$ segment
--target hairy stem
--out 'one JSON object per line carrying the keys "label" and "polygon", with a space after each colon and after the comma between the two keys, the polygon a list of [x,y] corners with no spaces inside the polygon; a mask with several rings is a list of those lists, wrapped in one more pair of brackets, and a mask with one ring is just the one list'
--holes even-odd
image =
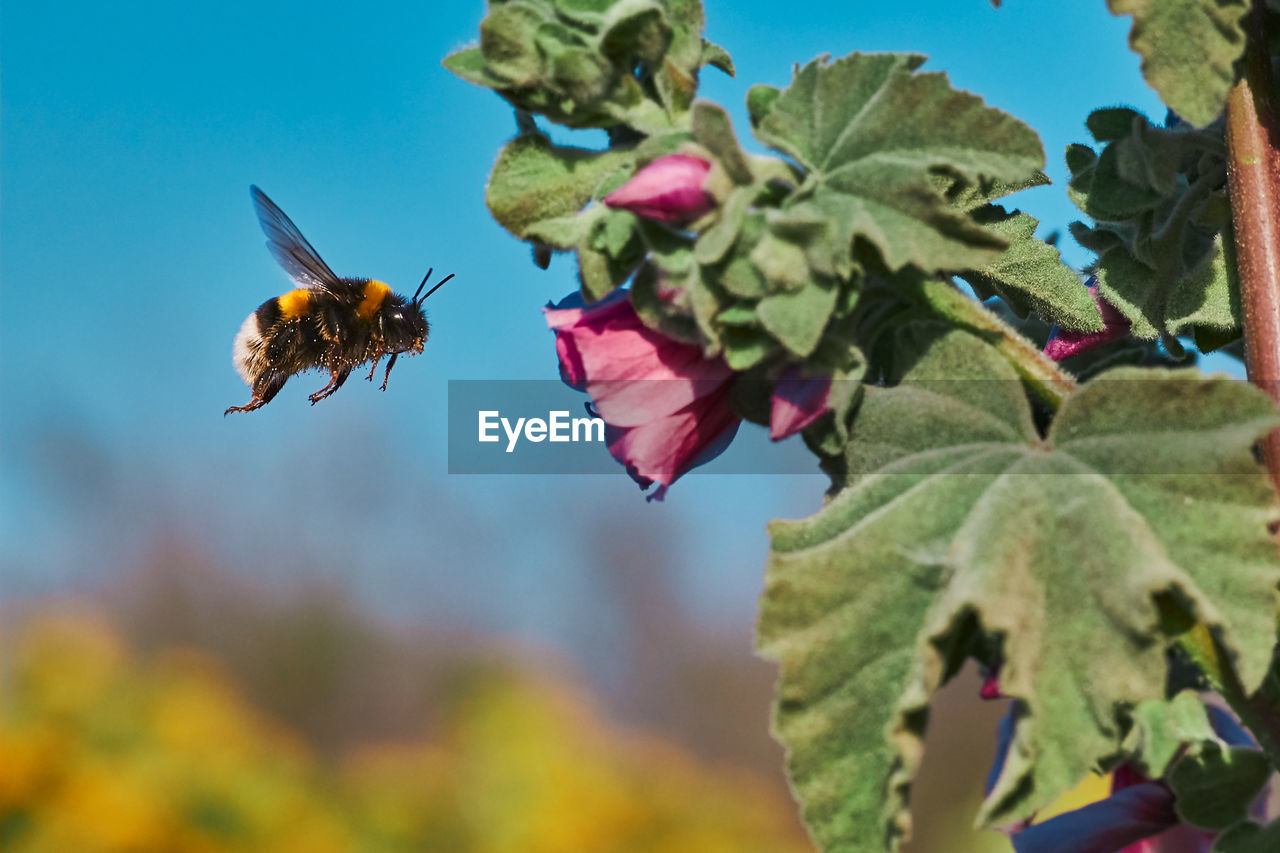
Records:
{"label": "hairy stem", "polygon": [[964,294],[951,282],[927,279],[922,285],[923,296],[933,309],[946,318],[989,339],[992,344],[1009,362],[1036,395],[1053,410],[1057,410],[1064,397],[1077,389],[1075,378],[1065,371],[1052,359],[1047,357],[1030,341],[977,301]]}
{"label": "hairy stem", "polygon": [[[1248,19],[1248,40],[1243,65],[1244,75],[1229,92],[1227,106],[1228,177],[1242,306],[1246,365],[1249,379],[1280,403],[1280,157],[1274,90],[1266,37],[1264,0],[1254,0],[1254,9]],[[1263,456],[1274,485],[1280,488],[1280,430],[1275,430],[1262,441]]]}
{"label": "hairy stem", "polygon": [[[1227,129],[1228,179],[1242,308],[1246,368],[1249,379],[1280,404],[1280,152],[1277,148],[1280,137],[1267,34],[1265,0],[1254,0],[1252,11],[1246,21],[1247,43],[1242,67],[1243,76],[1229,92],[1226,111]],[[1219,656],[1227,681],[1218,688],[1276,765],[1280,769],[1280,692],[1273,663],[1272,673],[1255,694],[1246,697],[1228,662]],[[1280,490],[1280,429],[1273,431],[1260,441],[1262,456],[1274,486]]]}

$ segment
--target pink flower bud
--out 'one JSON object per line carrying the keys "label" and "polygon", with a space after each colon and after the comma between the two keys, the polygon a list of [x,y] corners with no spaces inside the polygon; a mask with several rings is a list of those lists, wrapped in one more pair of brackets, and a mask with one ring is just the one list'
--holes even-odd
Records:
{"label": "pink flower bud", "polygon": [[1066,330],[1055,328],[1044,348],[1044,354],[1058,361],[1099,347],[1128,335],[1131,323],[1113,306],[1099,295],[1095,277],[1090,277],[1088,289],[1099,309],[1104,323],[1104,329],[1096,332],[1085,332]]}
{"label": "pink flower bud", "polygon": [[785,371],[776,384],[771,402],[770,434],[772,440],[777,441],[802,431],[826,412],[833,381],[830,376],[806,377],[798,366],[792,366]]}
{"label": "pink flower bud", "polygon": [[706,161],[690,155],[672,154],[658,158],[641,169],[625,184],[604,198],[604,203],[610,207],[628,210],[642,217],[664,222],[689,222],[704,215],[716,206],[715,199],[703,188],[711,165]]}

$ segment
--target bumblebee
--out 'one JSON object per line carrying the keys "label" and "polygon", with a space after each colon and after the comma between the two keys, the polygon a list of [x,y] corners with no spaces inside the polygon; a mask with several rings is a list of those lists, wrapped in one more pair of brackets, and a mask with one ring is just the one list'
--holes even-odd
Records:
{"label": "bumblebee", "polygon": [[254,411],[272,400],[292,375],[315,367],[329,371],[330,382],[308,397],[313,405],[340,388],[354,368],[373,362],[367,379],[372,382],[382,356],[390,355],[381,388],[385,391],[392,367],[401,353],[422,353],[429,332],[422,306],[425,299],[453,277],[452,273],[422,293],[433,271],[429,270],[411,300],[393,293],[388,285],[378,280],[337,277],[285,213],[255,185],[249,190],[257,216],[267,238],[267,248],[299,287],[265,302],[246,318],[234,340],[233,359],[236,370],[250,388],[253,397],[246,405],[229,407],[224,413]]}

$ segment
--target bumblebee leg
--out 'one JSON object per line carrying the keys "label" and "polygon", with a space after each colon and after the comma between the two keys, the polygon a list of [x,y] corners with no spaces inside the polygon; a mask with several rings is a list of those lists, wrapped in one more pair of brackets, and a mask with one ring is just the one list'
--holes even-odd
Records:
{"label": "bumblebee leg", "polygon": [[314,393],[309,396],[309,400],[313,405],[323,399],[329,396],[337,390],[345,381],[350,373],[350,369],[339,371],[331,370],[331,380],[325,387]]}
{"label": "bumblebee leg", "polygon": [[248,404],[241,406],[234,406],[227,408],[224,412],[224,417],[233,412],[247,412],[255,410],[266,404],[265,400],[254,397]]}
{"label": "bumblebee leg", "polygon": [[258,409],[270,402],[278,393],[288,379],[287,375],[281,378],[273,379],[265,383],[255,383],[252,400],[244,406],[234,406],[224,410],[224,417],[228,414],[234,412],[246,412]]}
{"label": "bumblebee leg", "polygon": [[372,382],[374,378],[375,373],[382,356],[378,354],[374,360],[369,374],[367,378],[368,381]]}
{"label": "bumblebee leg", "polygon": [[391,357],[386,368],[384,376],[384,380],[381,386],[381,390],[385,391],[387,387],[387,383],[389,378],[389,374],[398,357],[398,353],[394,353]]}

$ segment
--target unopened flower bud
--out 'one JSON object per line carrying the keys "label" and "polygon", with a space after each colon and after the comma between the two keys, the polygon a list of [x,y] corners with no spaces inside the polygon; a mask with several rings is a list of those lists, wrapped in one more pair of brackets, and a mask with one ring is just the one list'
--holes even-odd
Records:
{"label": "unopened flower bud", "polygon": [[703,188],[711,166],[707,161],[690,155],[672,154],[658,158],[641,169],[625,184],[605,197],[604,201],[609,207],[628,210],[641,217],[666,222],[688,222],[701,217],[716,206],[715,199]]}
{"label": "unopened flower bud", "polygon": [[1090,277],[1088,289],[1099,309],[1104,323],[1104,329],[1096,332],[1085,332],[1066,330],[1056,328],[1044,348],[1044,354],[1053,359],[1058,361],[1099,347],[1116,340],[1123,338],[1129,334],[1130,322],[1112,305],[1099,294],[1095,277]]}

